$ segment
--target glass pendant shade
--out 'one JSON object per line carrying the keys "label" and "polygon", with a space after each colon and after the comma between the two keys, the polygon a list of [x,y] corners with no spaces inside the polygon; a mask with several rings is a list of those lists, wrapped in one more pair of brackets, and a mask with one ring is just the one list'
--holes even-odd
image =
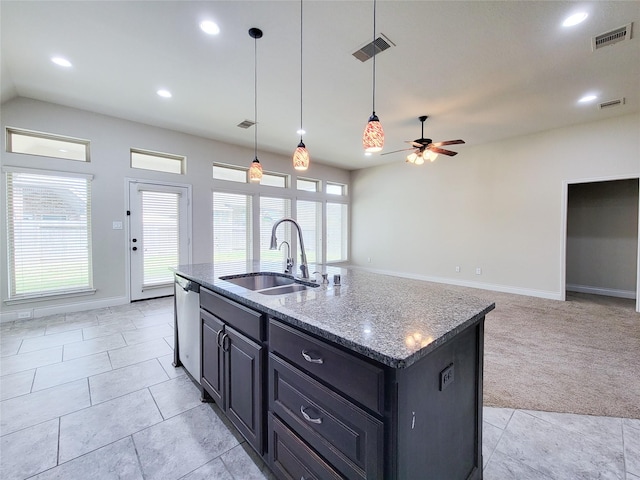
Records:
{"label": "glass pendant shade", "polygon": [[309,154],[304,143],[301,140],[293,154],[293,163],[294,169],[299,171],[303,171],[307,170],[310,162]]}
{"label": "glass pendant shade", "polygon": [[406,157],[406,161],[409,163],[415,163],[417,158],[417,154],[414,152],[413,152]]}
{"label": "glass pendant shade", "polygon": [[432,163],[438,156],[438,154],[432,151],[429,151],[425,152],[425,157],[431,161]]}
{"label": "glass pendant shade", "polygon": [[417,155],[416,159],[414,163],[416,164],[414,165],[420,165],[424,164],[425,159],[424,158],[424,153],[420,155]]}
{"label": "glass pendant shade", "polygon": [[370,117],[364,131],[362,141],[365,152],[375,153],[381,151],[384,145],[384,131],[379,119],[374,112]]}
{"label": "glass pendant shade", "polygon": [[260,183],[263,173],[262,167],[259,161],[256,157],[251,164],[249,171],[249,179],[251,183]]}

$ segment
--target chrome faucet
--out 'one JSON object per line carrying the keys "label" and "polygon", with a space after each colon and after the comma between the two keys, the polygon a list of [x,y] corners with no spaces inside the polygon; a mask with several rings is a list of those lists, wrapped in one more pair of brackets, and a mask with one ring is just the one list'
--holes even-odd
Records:
{"label": "chrome faucet", "polygon": [[309,274],[308,269],[307,260],[301,228],[295,220],[291,218],[282,218],[274,223],[272,230],[270,248],[272,250],[278,249],[276,234],[276,230],[279,225],[284,222],[289,222],[293,224],[296,228],[298,232],[299,240],[301,251],[301,263],[300,267],[301,273],[301,278],[305,279],[309,279]]}
{"label": "chrome faucet", "polygon": [[294,260],[291,256],[291,249],[289,244],[287,241],[283,241],[278,249],[281,250],[283,245],[287,245],[286,267],[284,274],[285,273],[291,273],[293,272]]}

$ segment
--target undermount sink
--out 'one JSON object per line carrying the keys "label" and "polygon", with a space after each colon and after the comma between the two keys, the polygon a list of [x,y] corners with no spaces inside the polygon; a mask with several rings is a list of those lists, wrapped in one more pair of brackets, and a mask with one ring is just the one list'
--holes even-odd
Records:
{"label": "undermount sink", "polygon": [[298,280],[287,274],[275,273],[256,273],[240,275],[232,275],[219,277],[220,279],[265,295],[280,295],[303,291],[309,288],[318,287],[318,285],[307,280]]}
{"label": "undermount sink", "polygon": [[289,285],[263,290],[256,292],[265,295],[279,295],[297,292],[305,290],[308,288],[310,288],[305,285],[299,284],[292,284],[294,285]]}
{"label": "undermount sink", "polygon": [[295,280],[289,276],[269,274],[263,274],[259,273],[246,276],[226,276],[220,277],[220,279],[240,286],[252,290],[260,290],[278,286],[283,286],[295,284]]}

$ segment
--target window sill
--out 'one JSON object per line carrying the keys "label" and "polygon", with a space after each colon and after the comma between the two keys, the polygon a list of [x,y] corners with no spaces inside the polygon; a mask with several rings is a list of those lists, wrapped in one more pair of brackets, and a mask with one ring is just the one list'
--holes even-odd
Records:
{"label": "window sill", "polygon": [[9,305],[13,305],[29,303],[41,301],[46,301],[60,298],[64,298],[93,295],[96,293],[96,289],[81,289],[83,290],[78,290],[63,292],[43,294],[35,294],[21,295],[4,300],[3,304]]}

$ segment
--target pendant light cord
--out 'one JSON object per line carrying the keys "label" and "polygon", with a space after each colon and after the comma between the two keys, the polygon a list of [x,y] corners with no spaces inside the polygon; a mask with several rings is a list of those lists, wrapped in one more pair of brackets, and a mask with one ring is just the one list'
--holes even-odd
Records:
{"label": "pendant light cord", "polygon": [[257,161],[257,134],[258,130],[257,113],[257,37],[254,37],[254,119],[255,123],[254,136],[254,152],[255,158]]}
{"label": "pendant light cord", "polygon": [[375,117],[375,100],[376,78],[376,47],[375,43],[376,35],[376,0],[374,0],[373,17],[373,39],[372,43],[373,53],[373,79],[372,108],[373,114]]}
{"label": "pendant light cord", "polygon": [[[303,128],[303,68],[302,64],[303,60],[303,0],[301,0],[300,3],[300,131],[302,132]],[[302,143],[302,133],[300,135],[300,140]]]}

